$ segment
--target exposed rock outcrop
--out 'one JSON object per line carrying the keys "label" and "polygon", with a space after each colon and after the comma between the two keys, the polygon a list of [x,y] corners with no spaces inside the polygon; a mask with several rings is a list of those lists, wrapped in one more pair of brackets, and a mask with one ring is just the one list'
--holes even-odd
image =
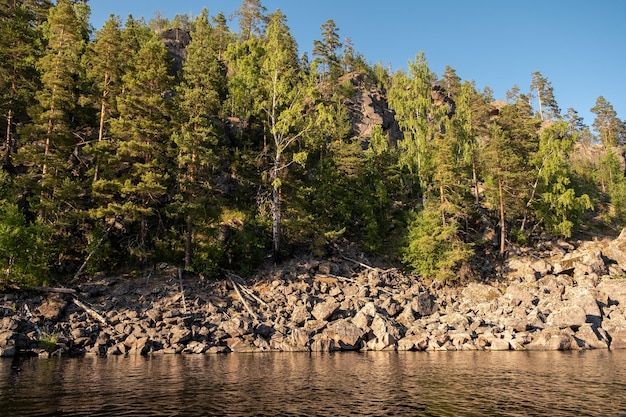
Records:
{"label": "exposed rock outcrop", "polygon": [[386,98],[383,93],[376,87],[368,87],[363,73],[352,72],[344,75],[339,80],[340,83],[350,83],[354,91],[353,96],[345,101],[352,123],[354,135],[358,138],[363,139],[367,139],[371,136],[372,128],[377,125],[382,127],[383,133],[387,134],[390,145],[394,146],[398,141],[402,139],[402,134],[393,112],[389,108]]}

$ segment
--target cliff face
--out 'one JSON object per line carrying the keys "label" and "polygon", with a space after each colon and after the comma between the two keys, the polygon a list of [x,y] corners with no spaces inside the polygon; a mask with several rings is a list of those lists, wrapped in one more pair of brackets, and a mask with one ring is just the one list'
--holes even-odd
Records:
{"label": "cliff face", "polygon": [[191,38],[190,34],[188,31],[176,28],[177,29],[168,29],[161,33],[161,38],[165,45],[173,61],[173,66],[172,70],[176,73],[182,69],[183,62],[187,57],[186,47],[190,44]]}
{"label": "cliff face", "polygon": [[352,123],[354,136],[360,139],[368,139],[371,135],[373,127],[378,125],[382,126],[383,132],[388,136],[390,145],[395,145],[398,141],[402,139],[402,134],[393,112],[389,107],[385,96],[378,88],[374,87],[368,88],[365,81],[365,74],[353,72],[344,75],[339,80],[340,83],[350,82],[354,90],[354,95],[345,101]]}

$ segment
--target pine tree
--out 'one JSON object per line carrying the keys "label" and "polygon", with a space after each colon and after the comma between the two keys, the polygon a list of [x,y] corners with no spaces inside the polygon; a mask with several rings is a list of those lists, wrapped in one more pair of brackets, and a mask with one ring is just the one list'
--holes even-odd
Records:
{"label": "pine tree", "polygon": [[42,86],[37,95],[38,106],[30,108],[34,123],[24,130],[24,145],[18,153],[19,161],[29,167],[28,173],[22,177],[20,182],[23,187],[32,191],[40,199],[33,201],[34,205],[39,210],[40,218],[45,221],[52,221],[68,208],[67,201],[61,197],[61,191],[79,185],[70,181],[72,168],[70,155],[76,151],[76,139],[72,132],[72,120],[77,106],[79,82],[82,72],[81,59],[85,45],[85,21],[78,16],[70,0],[59,0],[56,5],[50,9],[46,31],[47,49],[37,64],[41,77]]}
{"label": "pine tree", "polygon": [[[573,174],[572,169],[568,161],[569,155],[573,150],[574,144],[577,140],[577,136],[570,130],[567,122],[558,121],[543,129],[540,134],[539,148],[534,158],[534,165],[538,173],[534,188],[527,206],[534,206],[539,220],[544,222],[546,228],[549,233],[566,237],[570,237],[577,224],[581,214],[586,210],[591,210],[593,206],[590,197],[586,194],[581,194],[573,187]],[[540,198],[536,205],[532,197],[539,182],[538,194]]]}
{"label": "pine tree", "polygon": [[551,82],[538,71],[532,74],[531,92],[536,92],[538,101],[540,118],[542,121],[546,117],[549,119],[560,118],[560,110],[554,95],[553,87],[552,87]]}
{"label": "pine tree", "polygon": [[222,12],[219,12],[217,16],[212,17],[213,27],[213,36],[217,53],[218,60],[222,61],[229,44],[233,41],[233,35],[230,31],[228,27],[226,18]]}
{"label": "pine tree", "polygon": [[617,113],[614,109],[611,103],[606,100],[603,96],[598,96],[595,106],[591,108],[591,112],[597,115],[593,123],[593,127],[600,136],[601,142],[606,148],[614,146],[620,146],[623,144],[626,137],[626,127],[623,121],[617,117]]}
{"label": "pine tree", "polygon": [[333,20],[329,18],[321,27],[322,40],[314,40],[313,55],[318,57],[322,67],[323,72],[330,75],[331,80],[336,80],[341,74],[341,67],[339,55],[339,50],[342,46],[338,32],[339,30]]}
{"label": "pine tree", "polygon": [[428,67],[424,54],[420,53],[413,62],[409,62],[409,75],[400,72],[395,75],[389,93],[389,103],[394,112],[399,125],[405,137],[398,145],[402,151],[400,163],[407,169],[422,193],[427,189],[432,171],[431,166],[430,150],[431,140],[440,127],[440,115],[434,117],[435,109],[431,98],[432,84],[435,77]]}
{"label": "pine tree", "polygon": [[122,77],[125,67],[124,53],[121,29],[121,23],[117,17],[111,15],[102,28],[96,35],[95,40],[89,46],[86,56],[87,74],[92,85],[95,104],[99,109],[98,134],[97,141],[91,147],[95,156],[93,180],[97,182],[99,174],[98,154],[106,151],[109,147],[109,143],[103,143],[107,131],[110,117],[117,117],[117,99],[122,89]]}
{"label": "pine tree", "polygon": [[267,9],[262,5],[260,0],[244,0],[240,7],[235,13],[235,16],[238,17],[239,33],[241,40],[245,42],[252,37],[260,37],[263,33],[266,25],[269,19],[266,15]]}
{"label": "pine tree", "polygon": [[[185,269],[191,269],[194,256],[194,240],[199,237],[195,230],[199,227],[211,223],[207,215],[208,208],[215,204],[216,197],[212,186],[213,178],[219,163],[218,157],[220,153],[217,148],[221,134],[221,126],[219,119],[225,94],[226,76],[225,68],[219,60],[220,45],[215,41],[214,30],[208,22],[208,10],[204,9],[194,22],[195,29],[192,33],[192,40],[187,48],[188,56],[183,66],[182,79],[176,95],[177,112],[180,125],[173,136],[177,149],[178,172],[177,180],[179,193],[177,198],[179,202],[181,215],[185,218]],[[208,268],[206,256],[204,256],[204,268]],[[196,269],[202,263],[197,261]]]}
{"label": "pine tree", "polygon": [[16,125],[26,122],[28,118],[26,110],[33,102],[38,79],[34,65],[40,51],[41,37],[40,27],[36,23],[37,15],[30,4],[24,1],[2,2],[0,6],[0,104],[1,115],[6,122],[6,128],[3,147],[3,167],[8,170],[12,170],[12,155],[17,145],[15,140],[16,130]]}
{"label": "pine tree", "polygon": [[164,200],[167,196],[170,183],[170,168],[171,147],[169,142],[171,129],[170,105],[164,94],[172,88],[173,79],[169,74],[169,61],[164,44],[154,36],[142,44],[132,60],[132,68],[122,76],[123,90],[118,99],[119,117],[110,120],[111,137],[115,139],[116,146],[102,163],[99,179],[93,183],[94,196],[98,205],[92,212],[93,216],[111,221],[115,219],[124,224],[127,234],[127,249],[142,263],[148,262],[151,251],[150,241],[162,231],[158,226]]}
{"label": "pine tree", "polygon": [[18,206],[15,196],[14,184],[9,176],[4,172],[0,171],[0,272],[0,291],[10,286],[29,287],[43,284],[47,280],[48,263],[51,252],[46,245],[47,240],[46,229],[36,222],[29,222]]}
{"label": "pine tree", "polygon": [[486,190],[492,207],[499,213],[500,225],[500,255],[504,257],[506,250],[506,243],[508,231],[507,222],[515,224],[521,219],[531,192],[533,180],[531,167],[529,163],[531,157],[538,149],[537,126],[532,117],[532,110],[527,101],[522,98],[515,104],[510,104],[503,107],[491,130],[489,139],[481,153],[483,170],[486,181]]}

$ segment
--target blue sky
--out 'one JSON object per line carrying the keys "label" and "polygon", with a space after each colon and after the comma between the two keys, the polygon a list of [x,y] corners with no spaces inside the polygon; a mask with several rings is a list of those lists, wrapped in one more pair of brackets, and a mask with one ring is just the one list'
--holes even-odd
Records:
{"label": "blue sky", "polygon": [[[589,110],[601,94],[613,105],[621,120],[626,119],[626,0],[448,0],[444,2],[429,0],[261,0],[270,13],[279,8],[287,17],[287,23],[302,52],[311,52],[314,39],[321,39],[320,26],[329,19],[334,19],[342,40],[349,36],[356,51],[362,53],[371,64],[379,62],[395,70],[407,67],[407,62],[423,51],[432,71],[441,76],[447,64],[455,69],[462,79],[475,81],[478,88],[491,87],[496,99],[504,99],[507,90],[517,83],[522,92],[528,92],[532,73],[539,70],[552,83],[557,101],[563,112],[570,107],[576,109],[590,127],[595,117]],[[240,0],[90,0],[93,28],[100,29],[111,12],[124,20],[128,16],[153,18],[155,10],[170,18],[177,14],[197,15],[205,6],[212,17],[221,11],[228,17],[242,4]],[[234,21],[229,23],[233,31],[239,30]]]}

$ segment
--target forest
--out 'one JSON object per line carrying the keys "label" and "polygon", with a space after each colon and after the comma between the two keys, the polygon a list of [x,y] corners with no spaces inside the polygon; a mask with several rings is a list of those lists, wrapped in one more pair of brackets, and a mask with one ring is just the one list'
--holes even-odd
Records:
{"label": "forest", "polygon": [[[225,14],[178,15],[172,21],[157,14],[151,21],[113,15],[97,30],[89,25],[90,10],[87,0],[4,0],[0,7],[0,124],[4,131],[0,177],[0,288],[24,288],[79,279],[95,272],[141,274],[164,262],[210,278],[225,269],[248,275],[262,264],[308,253],[323,256],[332,246],[352,242],[367,252],[399,265],[428,280],[451,281],[476,277],[481,259],[508,257],[511,245],[532,245],[542,239],[569,238],[584,233],[614,233],[626,225],[626,179],[624,174],[625,124],[602,95],[591,110],[596,116],[591,127],[584,124],[575,109],[560,110],[550,81],[538,71],[529,75],[527,87],[512,86],[504,100],[496,100],[488,87],[480,92],[472,81],[462,80],[449,65],[440,77],[430,70],[424,53],[418,53],[405,70],[391,71],[359,53],[331,19],[324,23],[310,55],[300,55],[284,14],[266,10],[259,0],[243,0],[237,14],[238,32],[231,31]],[[372,91],[384,99],[395,122],[391,125],[376,124],[364,135],[355,134],[354,103]],[[167,30],[189,35],[181,60],[170,52],[162,36]]]}

